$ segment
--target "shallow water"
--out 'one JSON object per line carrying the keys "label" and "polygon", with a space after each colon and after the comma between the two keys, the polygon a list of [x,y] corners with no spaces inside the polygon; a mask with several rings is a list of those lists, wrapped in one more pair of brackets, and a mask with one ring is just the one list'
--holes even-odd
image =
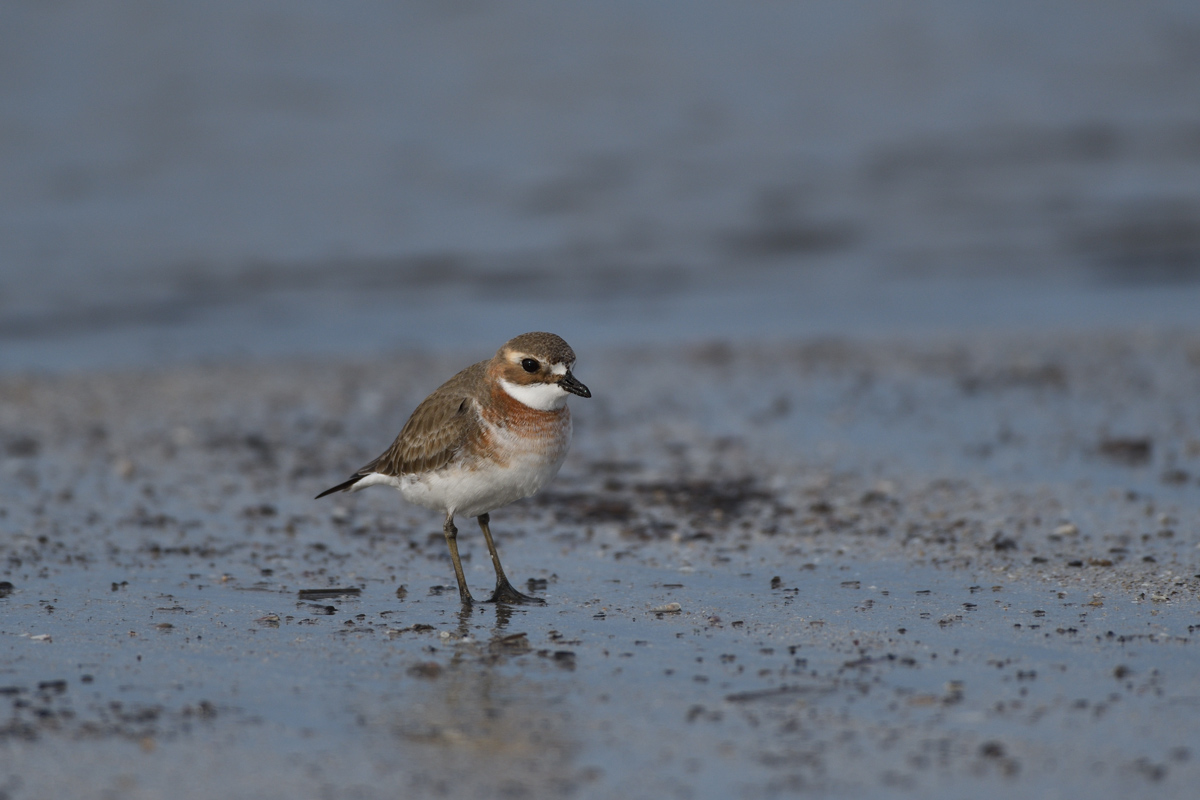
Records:
{"label": "shallow water", "polygon": [[[1193,669],[1195,609],[1025,585],[997,574],[828,559],[800,572],[772,547],[753,547],[709,564],[683,565],[676,547],[618,562],[580,547],[549,556],[529,538],[504,547],[511,566],[550,577],[546,607],[511,611],[489,605],[460,616],[452,592],[426,595],[425,585],[441,578],[418,563],[402,568],[409,596],[398,603],[388,567],[370,567],[360,554],[306,561],[334,565],[365,589],[359,598],[299,603],[293,588],[305,580],[280,557],[270,578],[243,568],[212,575],[201,559],[164,555],[159,565],[58,574],[8,598],[9,665],[3,679],[12,709],[3,757],[11,781],[27,780],[41,792],[76,791],[80,784],[154,794],[179,777],[237,796],[283,796],[297,789],[277,782],[279,769],[294,764],[340,793],[438,795],[444,790],[481,796],[632,793],[636,796],[767,796],[805,789],[839,795],[893,788],[1006,796],[1016,784],[1038,796],[1054,796],[1063,785],[1112,797],[1151,790],[1183,796],[1195,779],[1193,719],[1200,692]],[[106,765],[73,758],[51,776],[38,773],[69,742],[90,755],[116,751]],[[255,759],[212,776],[208,766],[249,748]],[[672,601],[679,612],[653,612]]]}
{"label": "shallow water", "polygon": [[792,340],[817,335],[918,335],[978,331],[1135,329],[1194,324],[1200,297],[1200,119],[1193,88],[1200,75],[1190,38],[1200,21],[1193,5],[1168,1],[1080,13],[1061,7],[942,2],[900,9],[832,3],[732,13],[720,3],[575,9],[534,2],[514,8],[416,6],[354,11],[218,2],[199,10],[167,9],[149,19],[138,4],[10,8],[0,38],[9,81],[0,81],[5,122],[0,152],[0,370],[75,370],[257,357],[376,356],[398,350],[484,352],[518,332],[549,328],[580,347],[649,342]]}

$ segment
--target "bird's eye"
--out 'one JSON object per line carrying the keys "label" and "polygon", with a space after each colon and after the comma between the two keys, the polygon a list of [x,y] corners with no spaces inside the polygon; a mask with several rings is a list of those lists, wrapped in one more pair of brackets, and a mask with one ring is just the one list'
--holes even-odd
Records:
{"label": "bird's eye", "polygon": [[529,373],[537,372],[540,366],[538,361],[532,358],[526,358],[522,360],[521,365],[524,370]]}

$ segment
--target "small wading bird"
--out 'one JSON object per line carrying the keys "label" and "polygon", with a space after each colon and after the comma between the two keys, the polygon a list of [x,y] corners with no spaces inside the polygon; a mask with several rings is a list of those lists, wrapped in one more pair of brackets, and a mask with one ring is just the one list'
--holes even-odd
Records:
{"label": "small wading bird", "polygon": [[319,494],[318,499],[337,491],[355,491],[378,484],[397,488],[406,501],[445,513],[444,531],[464,607],[473,603],[459,556],[454,515],[476,516],[486,541],[496,575],[496,587],[488,602],[511,603],[545,603],[516,591],[504,574],[489,527],[489,512],[534,494],[557,474],[568,450],[572,428],[566,401],[571,394],[590,398],[590,390],[571,374],[576,355],[567,343],[556,334],[537,332],[517,336],[503,345],[492,359],[469,366],[440,386],[416,408],[390,447],[346,481]]}

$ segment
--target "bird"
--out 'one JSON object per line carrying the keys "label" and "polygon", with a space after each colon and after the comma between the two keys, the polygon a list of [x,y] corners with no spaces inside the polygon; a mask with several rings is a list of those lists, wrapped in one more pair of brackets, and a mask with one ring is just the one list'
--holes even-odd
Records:
{"label": "bird", "polygon": [[389,448],[345,481],[318,494],[316,500],[336,492],[357,491],[375,485],[393,486],[407,502],[445,513],[443,528],[464,608],[475,603],[466,581],[457,544],[456,515],[476,517],[488,547],[496,577],[495,589],[487,601],[505,604],[542,604],[546,601],[517,592],[504,573],[490,529],[490,512],[536,493],[556,476],[568,451],[573,427],[566,400],[572,395],[590,399],[591,391],[573,375],[576,354],[563,338],[548,332],[529,332],[508,340],[491,359],[478,362],[455,374],[417,406]]}

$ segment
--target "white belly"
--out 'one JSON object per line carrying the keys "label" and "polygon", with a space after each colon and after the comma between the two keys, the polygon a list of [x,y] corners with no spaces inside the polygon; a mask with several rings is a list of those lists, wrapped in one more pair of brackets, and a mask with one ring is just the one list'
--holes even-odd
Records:
{"label": "white belly", "polygon": [[532,443],[498,429],[493,430],[497,445],[497,451],[504,459],[504,466],[479,458],[462,464],[456,463],[432,472],[398,476],[387,476],[376,473],[366,476],[354,486],[355,490],[379,483],[394,486],[408,502],[452,515],[478,516],[534,494],[556,476],[565,458],[570,434],[569,426],[563,437],[549,446],[543,441]]}

